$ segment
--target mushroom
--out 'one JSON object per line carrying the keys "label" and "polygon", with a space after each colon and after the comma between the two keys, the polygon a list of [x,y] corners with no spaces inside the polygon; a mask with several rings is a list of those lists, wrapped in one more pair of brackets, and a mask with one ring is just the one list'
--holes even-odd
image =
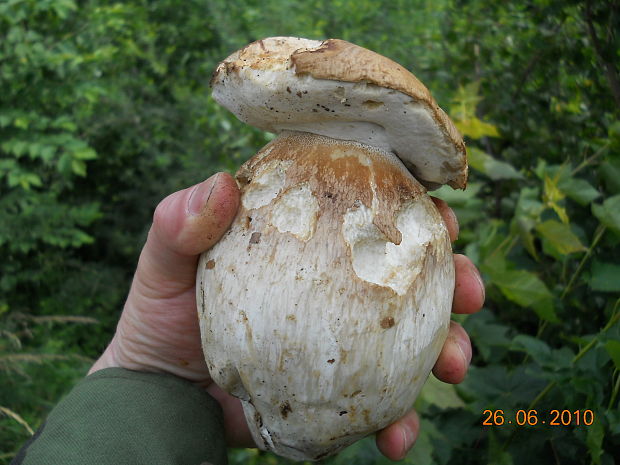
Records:
{"label": "mushroom", "polygon": [[461,136],[421,82],[400,65],[369,50],[341,40],[318,41],[299,38],[277,37],[257,41],[228,57],[217,67],[211,83],[214,98],[244,122],[279,135],[240,168],[236,175],[242,193],[240,210],[229,231],[217,245],[201,256],[197,278],[198,311],[205,358],[214,383],[241,400],[248,425],[258,446],[297,460],[318,460],[393,422],[410,409],[437,358],[447,335],[454,288],[454,265],[448,232],[426,189],[446,184],[464,189],[467,177],[466,149]]}

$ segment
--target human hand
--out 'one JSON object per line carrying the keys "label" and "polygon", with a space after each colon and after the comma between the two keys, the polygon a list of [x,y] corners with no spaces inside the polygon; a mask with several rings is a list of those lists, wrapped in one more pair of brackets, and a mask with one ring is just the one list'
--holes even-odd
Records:
{"label": "human hand", "polygon": [[[472,349],[469,337],[461,325],[453,321],[450,325],[448,336],[433,370],[433,374],[440,380],[447,383],[456,384],[462,382],[466,375],[472,355]],[[477,312],[482,308],[485,297],[485,287],[479,272],[468,257],[456,253],[454,257],[455,271],[455,287],[452,310],[455,314],[469,314]],[[379,449],[386,457],[392,460],[399,460],[405,457],[417,438],[420,427],[419,419],[416,411],[412,410],[398,420],[376,434],[376,442]],[[432,197],[448,229],[451,241],[455,241],[458,237],[459,225],[455,214],[445,201]]]}
{"label": "human hand", "polygon": [[167,373],[183,378],[203,387],[218,400],[223,408],[227,440],[230,446],[253,445],[239,401],[212,384],[202,350],[196,303],[196,272],[199,255],[214,245],[226,231],[234,218],[239,204],[239,193],[235,179],[225,173],[218,173],[202,183],[174,193],[162,200],[156,208],[147,240],[141,252],[130,290],[113,339],[101,356],[90,369],[89,374],[105,368],[118,367],[139,371]]}
{"label": "human hand", "polygon": [[[226,231],[235,216],[239,203],[239,192],[233,178],[229,174],[219,173],[200,184],[170,195],[158,205],[146,243],[142,251],[129,294],[114,337],[105,351],[91,369],[90,373],[108,367],[121,367],[133,370],[170,373],[202,386],[219,402],[223,410],[227,441],[230,446],[253,446],[252,441],[239,400],[229,395],[212,382],[203,355],[196,306],[195,288],[196,270],[199,255],[213,246]],[[464,379],[471,356],[471,348],[467,334],[458,324],[452,323],[448,337],[434,369],[435,376],[446,382],[457,383]],[[478,273],[472,263],[465,256],[455,255],[456,285],[453,309],[454,313],[472,313],[480,308],[484,299],[484,288]],[[386,457],[396,460],[402,458],[413,445],[419,429],[419,423],[416,413],[412,411],[393,424],[378,432],[376,436],[377,446]],[[459,232],[456,218],[444,201],[435,200],[453,240]]]}

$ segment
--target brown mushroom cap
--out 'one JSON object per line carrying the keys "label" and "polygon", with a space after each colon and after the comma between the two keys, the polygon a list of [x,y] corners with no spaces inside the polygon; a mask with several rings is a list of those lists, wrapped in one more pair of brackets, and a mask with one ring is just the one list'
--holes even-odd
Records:
{"label": "brown mushroom cap", "polygon": [[450,119],[437,104],[426,87],[411,73],[393,61],[374,52],[342,40],[330,39],[323,42],[299,38],[276,37],[256,41],[231,55],[218,66],[211,82],[214,98],[244,121],[261,129],[277,133],[287,130],[310,132],[344,140],[353,140],[394,152],[411,172],[426,186],[432,188],[447,184],[455,188],[464,188],[467,180],[466,150],[462,137]]}

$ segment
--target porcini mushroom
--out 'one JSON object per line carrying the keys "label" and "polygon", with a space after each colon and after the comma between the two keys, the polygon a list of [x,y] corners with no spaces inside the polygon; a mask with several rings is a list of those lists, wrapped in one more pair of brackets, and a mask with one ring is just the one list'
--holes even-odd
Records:
{"label": "porcini mushroom", "polygon": [[421,82],[400,65],[371,51],[341,40],[316,41],[298,38],[278,37],[257,41],[228,57],[218,67],[211,82],[215,99],[247,123],[279,135],[240,168],[236,176],[243,196],[238,214],[226,236],[199,260],[197,298],[204,353],[212,378],[220,387],[241,399],[248,424],[258,446],[296,460],[318,460],[395,421],[411,407],[438,356],[447,335],[454,287],[454,266],[448,232],[426,190],[445,184],[464,189],[467,176],[465,147],[461,136]]}

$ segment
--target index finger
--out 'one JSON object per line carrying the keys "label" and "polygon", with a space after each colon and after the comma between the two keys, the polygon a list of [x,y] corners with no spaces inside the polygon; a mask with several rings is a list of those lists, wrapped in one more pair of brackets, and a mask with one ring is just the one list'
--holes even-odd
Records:
{"label": "index finger", "polygon": [[459,226],[457,218],[454,212],[448,205],[444,200],[431,196],[432,200],[435,204],[445,223],[449,233],[450,239],[453,243],[458,238],[459,230]]}

